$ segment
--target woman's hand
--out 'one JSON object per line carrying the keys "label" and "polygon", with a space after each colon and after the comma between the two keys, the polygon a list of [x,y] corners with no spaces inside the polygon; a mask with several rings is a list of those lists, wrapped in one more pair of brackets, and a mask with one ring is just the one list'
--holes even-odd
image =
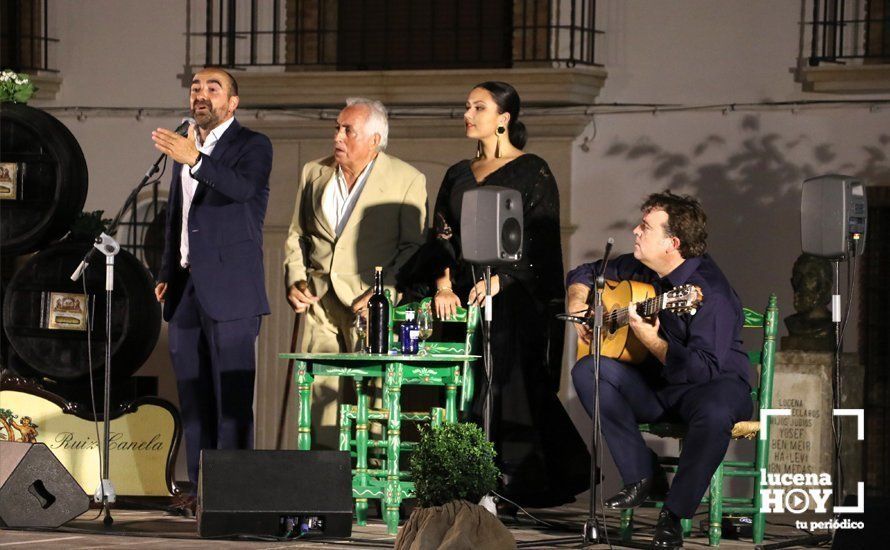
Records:
{"label": "woman's hand", "polygon": [[[481,305],[484,303],[485,295],[485,284],[484,280],[480,280],[471,290],[468,297],[468,305]],[[498,294],[500,289],[499,281],[499,277],[496,275],[491,277],[491,295],[494,296]]]}
{"label": "woman's hand", "polygon": [[437,291],[434,297],[434,303],[436,315],[439,319],[446,319],[453,316],[457,313],[457,308],[461,305],[459,297],[449,288],[444,288]]}

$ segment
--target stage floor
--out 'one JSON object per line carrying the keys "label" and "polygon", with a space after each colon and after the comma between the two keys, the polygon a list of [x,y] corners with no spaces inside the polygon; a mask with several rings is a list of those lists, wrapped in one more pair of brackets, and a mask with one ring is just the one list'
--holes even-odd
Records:
{"label": "stage floor", "polygon": [[[366,527],[354,526],[352,538],[344,540],[303,539],[286,541],[228,540],[198,539],[195,520],[168,516],[159,510],[118,509],[113,511],[114,525],[106,531],[100,519],[95,519],[99,511],[92,510],[58,530],[3,530],[0,534],[0,547],[59,548],[78,550],[111,548],[170,549],[238,548],[263,549],[304,548],[384,548],[393,546],[394,536],[387,535],[383,521],[371,519]],[[546,510],[530,510],[534,515],[546,521],[572,526],[575,530],[547,530],[539,527],[530,519],[522,516],[517,520],[502,518],[519,544],[519,548],[581,548],[580,528],[587,516],[586,500],[581,499],[577,503]],[[776,541],[806,534],[791,527],[795,520],[809,520],[808,515],[774,515],[767,527],[768,541]],[[635,514],[636,540],[644,548],[650,539],[657,515],[657,510],[643,509]],[[685,544],[685,549],[708,548],[707,539],[702,533],[695,533]],[[755,546],[749,541],[724,540],[720,543],[722,549],[750,549]],[[609,513],[607,517],[610,526],[617,526],[617,514]],[[613,540],[614,547],[622,547],[617,540]],[[589,548],[609,548],[604,544]],[[696,517],[696,522],[706,516],[702,514]]]}

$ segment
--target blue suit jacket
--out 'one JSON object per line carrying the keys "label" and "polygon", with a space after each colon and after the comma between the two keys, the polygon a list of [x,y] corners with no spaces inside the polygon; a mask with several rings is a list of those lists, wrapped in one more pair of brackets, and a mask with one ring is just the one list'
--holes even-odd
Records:
{"label": "blue suit jacket", "polygon": [[[199,302],[207,314],[217,322],[268,314],[269,308],[264,282],[263,255],[263,224],[269,196],[269,177],[272,161],[272,144],[266,136],[243,127],[235,120],[220,138],[210,156],[202,155],[201,167],[192,175],[198,182],[188,218],[190,272]],[[181,164],[174,163],[167,213],[164,251],[158,281],[168,283],[163,318],[169,322],[179,303],[188,274],[180,266],[180,241],[182,206]]]}

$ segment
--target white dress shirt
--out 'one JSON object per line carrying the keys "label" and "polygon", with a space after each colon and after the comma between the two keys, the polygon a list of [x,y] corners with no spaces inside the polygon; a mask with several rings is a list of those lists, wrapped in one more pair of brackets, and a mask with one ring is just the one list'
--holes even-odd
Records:
{"label": "white dress shirt", "polygon": [[358,176],[351,190],[349,189],[342,170],[339,166],[326,186],[322,201],[322,210],[330,226],[335,231],[335,237],[339,237],[349,219],[359,196],[375,162],[375,157]]}
{"label": "white dress shirt", "polygon": [[[186,164],[182,164],[181,175],[182,199],[183,197],[180,242],[180,265],[184,268],[188,268],[189,262],[188,217],[191,208],[191,204],[199,182],[192,177],[192,173],[198,171],[203,161],[199,161],[192,169]],[[219,139],[230,126],[235,119],[231,117],[212,130],[202,145],[199,133],[195,133],[196,148],[204,155],[211,155]]]}

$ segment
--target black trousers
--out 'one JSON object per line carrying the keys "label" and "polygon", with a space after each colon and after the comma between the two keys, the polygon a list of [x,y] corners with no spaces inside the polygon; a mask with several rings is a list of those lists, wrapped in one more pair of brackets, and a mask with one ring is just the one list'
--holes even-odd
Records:
{"label": "black trousers", "polygon": [[169,324],[169,349],[177,381],[190,481],[197,486],[200,453],[202,449],[249,449],[253,447],[253,412],[255,365],[255,345],[260,325],[260,316],[222,322],[213,320],[206,313],[197,299],[192,279],[188,277],[181,299]]}

